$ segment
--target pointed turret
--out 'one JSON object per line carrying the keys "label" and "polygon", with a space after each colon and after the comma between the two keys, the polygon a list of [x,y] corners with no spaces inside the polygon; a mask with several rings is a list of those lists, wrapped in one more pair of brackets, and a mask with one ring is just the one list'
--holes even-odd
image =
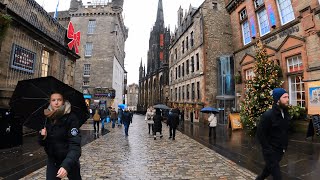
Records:
{"label": "pointed turret", "polygon": [[164,24],[164,20],[163,9],[162,0],[159,0],[158,5],[157,15],[156,24],[158,24],[162,26]]}

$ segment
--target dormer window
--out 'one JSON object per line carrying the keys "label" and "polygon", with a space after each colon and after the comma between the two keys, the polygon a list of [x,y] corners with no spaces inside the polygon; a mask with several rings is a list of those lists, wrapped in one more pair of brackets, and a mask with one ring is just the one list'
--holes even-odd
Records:
{"label": "dormer window", "polygon": [[240,21],[241,21],[247,18],[247,14],[246,9],[242,9],[244,10],[240,11],[239,15],[240,13]]}

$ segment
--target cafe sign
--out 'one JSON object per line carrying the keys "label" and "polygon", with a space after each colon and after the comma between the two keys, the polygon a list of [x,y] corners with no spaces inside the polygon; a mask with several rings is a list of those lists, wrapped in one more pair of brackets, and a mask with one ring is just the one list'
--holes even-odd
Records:
{"label": "cafe sign", "polygon": [[20,46],[15,44],[13,44],[11,56],[11,61],[10,66],[11,68],[26,72],[30,73],[34,73],[34,68],[36,60],[36,53],[35,53]]}

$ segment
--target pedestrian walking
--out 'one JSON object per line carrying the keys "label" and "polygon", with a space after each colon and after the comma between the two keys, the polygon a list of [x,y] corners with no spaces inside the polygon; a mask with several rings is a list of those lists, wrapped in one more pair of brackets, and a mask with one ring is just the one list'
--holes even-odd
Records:
{"label": "pedestrian walking", "polygon": [[155,114],[155,112],[152,107],[151,105],[147,110],[145,117],[145,121],[146,121],[148,125],[149,135],[151,131],[153,135],[153,127],[154,123],[153,118]]}
{"label": "pedestrian walking", "polygon": [[44,128],[40,131],[39,142],[41,146],[44,146],[45,151],[48,157],[47,162],[46,180],[53,180],[60,179],[66,177],[70,179],[81,180],[79,159],[81,155],[81,137],[79,127],[79,120],[75,114],[71,110],[71,104],[63,97],[62,93],[55,92],[50,95],[50,103],[47,109],[44,110],[44,114],[46,118],[46,123]]}
{"label": "pedestrian walking", "polygon": [[262,172],[256,179],[261,180],[265,179],[271,174],[274,180],[281,180],[282,178],[279,164],[281,160],[283,155],[287,149],[288,141],[288,125],[290,120],[290,116],[288,112],[289,98],[289,94],[282,88],[275,88],[273,91],[273,97],[274,103],[272,108],[262,114],[260,121],[257,128],[257,137],[260,143],[262,148],[262,152],[265,162],[265,166]]}
{"label": "pedestrian walking", "polygon": [[100,109],[99,115],[100,113],[101,123],[101,133],[103,133],[105,129],[104,128],[104,124],[106,121],[107,116],[107,112],[102,106]]}
{"label": "pedestrian walking", "polygon": [[153,128],[154,141],[155,139],[156,141],[156,133],[159,132],[160,134],[160,138],[162,138],[163,137],[162,132],[162,126],[163,116],[162,118],[160,109],[156,109],[155,116],[153,118],[154,123]]}
{"label": "pedestrian walking", "polygon": [[179,121],[179,118],[178,111],[173,109],[169,111],[169,115],[168,117],[167,124],[169,127],[169,139],[175,140],[175,136],[177,127],[178,127],[180,119]]}
{"label": "pedestrian walking", "polygon": [[118,117],[117,116],[117,111],[116,113],[115,108],[112,108],[110,112],[110,118],[112,122],[112,128],[116,127],[115,126],[116,121]]}
{"label": "pedestrian walking", "polygon": [[132,117],[128,109],[126,107],[123,113],[122,120],[124,121],[122,121],[124,125],[125,132],[125,136],[129,136],[128,135],[129,126],[132,121]]}
{"label": "pedestrian walking", "polygon": [[120,107],[118,110],[118,127],[121,127],[123,118],[123,111]]}
{"label": "pedestrian walking", "polygon": [[101,119],[100,113],[98,108],[94,110],[96,111],[95,112],[93,116],[94,129],[94,133],[97,134],[99,133],[99,123]]}
{"label": "pedestrian walking", "polygon": [[212,112],[208,119],[209,125],[209,137],[211,137],[212,133],[213,130],[213,135],[215,139],[216,137],[216,133],[217,119],[216,117]]}

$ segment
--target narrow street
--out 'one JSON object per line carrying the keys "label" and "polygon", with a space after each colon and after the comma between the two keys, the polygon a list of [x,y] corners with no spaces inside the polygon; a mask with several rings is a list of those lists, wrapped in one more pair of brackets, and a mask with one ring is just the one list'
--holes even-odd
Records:
{"label": "narrow street", "polygon": [[[154,140],[152,135],[148,134],[147,126],[144,120],[144,116],[134,114],[133,121],[129,129],[129,136],[125,137],[123,127],[116,127],[112,130],[110,122],[107,127],[110,132],[98,138],[94,141],[82,147],[82,155],[80,159],[81,163],[81,173],[83,179],[176,179],[240,179],[246,180],[255,178],[255,174],[231,161],[217,153],[178,131],[176,137],[175,141],[168,139],[168,127],[163,123],[163,138]],[[45,179],[46,166],[40,169],[22,178],[26,180],[33,179]],[[85,124],[82,128],[88,129],[93,128],[90,124]]]}

